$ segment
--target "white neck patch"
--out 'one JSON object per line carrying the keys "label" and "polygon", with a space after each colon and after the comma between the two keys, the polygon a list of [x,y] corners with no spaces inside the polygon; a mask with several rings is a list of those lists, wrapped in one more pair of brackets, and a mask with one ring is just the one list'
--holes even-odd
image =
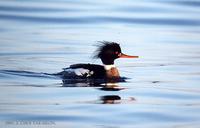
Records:
{"label": "white neck patch", "polygon": [[104,65],[104,69],[106,70],[110,70],[111,68],[115,68],[117,66],[113,65]]}

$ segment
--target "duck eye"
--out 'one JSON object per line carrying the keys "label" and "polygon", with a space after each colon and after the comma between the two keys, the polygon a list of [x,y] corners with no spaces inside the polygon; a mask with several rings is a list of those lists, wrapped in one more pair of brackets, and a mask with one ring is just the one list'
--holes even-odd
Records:
{"label": "duck eye", "polygon": [[120,53],[116,51],[115,54],[119,54]]}

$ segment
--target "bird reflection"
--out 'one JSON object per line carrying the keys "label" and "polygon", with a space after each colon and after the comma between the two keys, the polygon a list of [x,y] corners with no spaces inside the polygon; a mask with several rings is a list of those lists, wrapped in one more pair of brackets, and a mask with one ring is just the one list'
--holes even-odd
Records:
{"label": "bird reflection", "polygon": [[101,96],[100,98],[101,104],[117,104],[121,103],[121,97],[117,95],[108,95],[104,96]]}
{"label": "bird reflection", "polygon": [[63,82],[62,86],[65,87],[96,87],[103,86],[100,84],[104,82],[103,81],[90,79],[63,79],[62,82]]}
{"label": "bird reflection", "polygon": [[[126,89],[128,89],[127,88],[120,86],[118,81],[111,80],[107,80],[89,79],[77,79],[64,79],[63,82],[63,86],[66,87],[96,87],[94,88],[103,91],[120,91]],[[101,97],[97,100],[95,100],[95,103],[106,104],[117,104],[126,103],[130,103],[136,100],[134,99],[136,98],[130,97],[126,99],[121,98],[119,95],[105,95],[103,96],[99,96]],[[126,81],[122,81],[120,82],[124,82]]]}
{"label": "bird reflection", "polygon": [[118,91],[126,89],[127,88],[121,87],[117,84],[119,83],[107,83],[103,84],[104,85],[100,88],[98,89],[105,91]]}
{"label": "bird reflection", "polygon": [[[118,104],[125,103],[129,103],[136,100],[134,99],[136,98],[131,97],[127,99],[123,99],[118,95],[104,95],[106,96],[101,96],[100,99],[99,98],[101,104]],[[113,83],[106,83],[102,85],[105,85],[98,89],[105,91],[118,91],[126,89],[126,88],[119,86],[118,83],[114,83],[112,80]]]}
{"label": "bird reflection", "polygon": [[62,86],[65,87],[102,87],[102,90],[114,91],[114,90],[118,91],[116,90],[121,90],[116,88],[118,86],[117,83],[122,82],[127,82],[124,80],[128,79],[124,77],[116,79],[115,79],[62,79],[62,84],[63,82]]}
{"label": "bird reflection", "polygon": [[133,97],[130,97],[126,99],[122,99],[120,96],[116,95],[104,95],[106,96],[101,96],[99,100],[100,104],[116,104],[127,103],[131,103],[137,100]]}

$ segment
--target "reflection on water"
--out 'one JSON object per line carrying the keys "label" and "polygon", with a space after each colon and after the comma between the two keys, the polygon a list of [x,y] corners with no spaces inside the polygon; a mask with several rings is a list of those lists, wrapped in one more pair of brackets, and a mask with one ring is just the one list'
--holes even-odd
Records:
{"label": "reflection on water", "polygon": [[[94,1],[90,0],[0,0],[0,116],[0,127],[16,127],[12,125],[6,125],[4,121],[15,120],[24,120],[28,121],[37,120],[43,120],[54,121],[57,127],[86,127],[90,128],[99,127],[105,128],[112,127],[142,128],[147,127],[154,128],[158,128],[162,127],[171,128],[179,127],[196,128],[200,127],[200,92],[199,88],[200,78],[200,61],[199,57],[200,42],[200,16],[200,1],[196,0],[187,1],[183,0],[109,0]],[[105,40],[119,42],[123,51],[127,51],[127,54],[138,55],[141,57],[136,60],[117,60],[116,65],[120,71],[120,75],[131,78],[116,82],[101,80],[65,79],[61,78],[57,73],[72,64],[79,63],[90,63],[101,64],[99,60],[93,60],[91,57],[95,48],[95,43],[100,40]]]}
{"label": "reflection on water", "polygon": [[[134,99],[136,98],[131,97],[128,99],[123,99],[118,95],[104,95],[106,96],[101,96],[100,99],[101,102],[99,103],[104,104],[117,104],[126,103],[130,103],[136,100]],[[105,83],[102,85],[103,87],[98,88],[99,90],[106,91],[120,91],[125,89],[127,88],[121,87],[120,86],[117,82],[115,83]]]}
{"label": "reflection on water", "polygon": [[101,90],[106,91],[118,91],[126,89],[127,88],[121,87],[117,84],[119,83],[104,83],[102,88],[98,88]]}
{"label": "reflection on water", "polygon": [[[115,86],[118,86],[114,84],[116,83],[112,83],[114,82],[126,82],[125,79],[121,78],[119,79],[114,79],[110,80],[106,79],[62,79],[63,85],[63,87],[96,87],[101,86],[109,88],[109,87],[112,88]],[[111,84],[110,82],[111,80],[112,82]]]}
{"label": "reflection on water", "polygon": [[106,96],[101,96],[100,99],[100,103],[103,104],[115,104],[128,103],[129,104],[136,101],[135,98],[131,97],[127,99],[122,99],[120,96],[116,95],[104,95]]}
{"label": "reflection on water", "polygon": [[103,96],[99,99],[102,101],[102,104],[116,104],[120,103],[121,97],[120,97],[117,95],[105,95],[107,96]]}

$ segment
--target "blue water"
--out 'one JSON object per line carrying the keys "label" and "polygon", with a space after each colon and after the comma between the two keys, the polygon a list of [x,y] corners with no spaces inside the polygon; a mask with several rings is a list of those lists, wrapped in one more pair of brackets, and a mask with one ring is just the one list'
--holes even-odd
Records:
{"label": "blue water", "polygon": [[[200,42],[200,1],[196,0],[133,0],[103,0],[99,1],[85,0],[0,0],[0,127],[11,127],[61,127],[78,128],[82,127],[93,128],[142,128],[146,127],[155,128],[200,128],[200,110]],[[85,87],[89,83],[74,83],[64,84],[61,78],[51,74],[60,72],[65,68],[72,64],[79,63],[94,63],[101,64],[100,60],[92,59],[92,55],[95,49],[95,44],[101,40],[114,41],[120,43],[123,52],[132,55],[139,55],[140,59],[120,59],[115,62],[120,72],[121,76],[128,77],[127,82],[122,82],[116,83],[115,88],[93,87]]]}

